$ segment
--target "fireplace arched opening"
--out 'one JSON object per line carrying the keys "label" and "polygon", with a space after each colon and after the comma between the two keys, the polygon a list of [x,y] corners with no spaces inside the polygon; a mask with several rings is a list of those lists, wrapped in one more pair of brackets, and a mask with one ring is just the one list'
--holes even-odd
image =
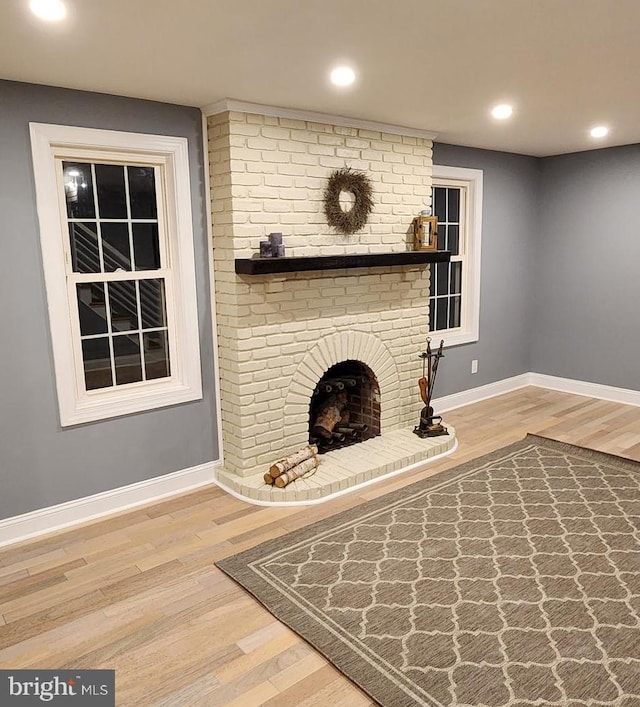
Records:
{"label": "fireplace arched opening", "polygon": [[317,445],[321,454],[339,448],[352,445],[380,435],[380,417],[381,413],[380,398],[380,388],[374,372],[365,364],[356,360],[346,360],[332,366],[325,372],[316,385],[311,398],[309,409],[309,443]]}

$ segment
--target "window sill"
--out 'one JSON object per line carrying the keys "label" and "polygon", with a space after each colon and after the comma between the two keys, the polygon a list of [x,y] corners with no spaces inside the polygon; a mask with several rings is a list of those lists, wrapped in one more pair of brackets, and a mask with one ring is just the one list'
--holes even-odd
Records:
{"label": "window sill", "polygon": [[201,387],[191,386],[181,383],[173,383],[142,391],[139,387],[131,390],[128,396],[123,395],[124,390],[119,390],[115,393],[99,394],[92,398],[85,399],[75,402],[72,408],[61,412],[61,426],[66,427],[155,409],[203,399]]}
{"label": "window sill", "polygon": [[445,330],[441,331],[435,331],[430,332],[431,339],[438,342],[442,339],[444,339],[444,347],[445,349],[467,344],[476,343],[479,339],[478,332],[475,332],[467,330],[465,331],[449,332]]}

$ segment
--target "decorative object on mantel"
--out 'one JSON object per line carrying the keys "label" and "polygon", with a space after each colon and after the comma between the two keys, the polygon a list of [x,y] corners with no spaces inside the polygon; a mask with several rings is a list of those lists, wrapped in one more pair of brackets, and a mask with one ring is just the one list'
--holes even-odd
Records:
{"label": "decorative object on mantel", "polygon": [[260,241],[260,258],[276,258],[285,256],[285,247],[282,241],[282,233],[278,232],[269,233],[268,240],[264,241]]}
{"label": "decorative object on mantel", "polygon": [[272,247],[272,257],[285,257],[285,247],[283,243],[283,237],[281,232],[271,232],[268,237]]}
{"label": "decorative object on mantel", "polygon": [[318,455],[318,447],[314,445],[308,445],[295,453],[274,463],[270,468],[268,472],[264,474],[265,483],[271,485],[275,484],[278,488],[283,488],[291,482],[298,478],[312,475],[316,470],[320,462]]}
{"label": "decorative object on mantel", "polygon": [[448,431],[441,423],[442,417],[438,415],[434,416],[434,412],[431,403],[432,396],[439,360],[444,356],[443,352],[444,340],[441,340],[440,345],[435,354],[431,349],[431,338],[427,336],[427,344],[426,351],[421,353],[420,357],[423,361],[423,375],[418,381],[421,397],[425,405],[421,412],[419,425],[414,428],[413,432],[421,438],[448,435]]}
{"label": "decorative object on mantel", "polygon": [[431,215],[431,208],[421,210],[421,214],[413,219],[414,245],[414,250],[419,251],[433,251],[437,250],[437,238],[438,222],[437,217]]}
{"label": "decorative object on mantel", "polygon": [[[373,206],[373,190],[371,181],[365,173],[347,167],[334,171],[329,178],[324,194],[324,211],[328,224],[338,232],[347,235],[352,234],[362,229],[366,225]],[[343,191],[352,193],[356,201],[350,210],[344,211],[340,203],[340,195]]]}

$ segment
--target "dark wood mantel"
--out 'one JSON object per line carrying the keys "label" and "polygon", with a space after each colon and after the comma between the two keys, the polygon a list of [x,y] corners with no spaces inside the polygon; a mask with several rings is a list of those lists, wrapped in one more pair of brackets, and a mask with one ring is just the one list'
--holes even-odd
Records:
{"label": "dark wood mantel", "polygon": [[235,270],[236,274],[255,275],[263,275],[277,273],[289,273],[294,272],[397,266],[418,266],[436,262],[449,262],[451,255],[450,251],[408,251],[404,252],[325,256],[265,258],[255,257],[235,260]]}

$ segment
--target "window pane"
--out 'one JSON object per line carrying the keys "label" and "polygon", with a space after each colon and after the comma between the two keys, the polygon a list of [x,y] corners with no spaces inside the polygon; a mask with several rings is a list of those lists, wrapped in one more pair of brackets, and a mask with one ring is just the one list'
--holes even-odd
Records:
{"label": "window pane", "polygon": [[104,338],[90,339],[82,341],[82,347],[86,389],[91,390],[101,388],[113,386],[110,354],[109,347],[109,338]]}
{"label": "window pane", "polygon": [[164,281],[160,279],[153,279],[139,281],[140,289],[141,310],[142,318],[142,329],[166,327],[166,315],[164,285]]}
{"label": "window pane", "polygon": [[431,299],[429,303],[429,330],[435,330],[435,299]]}
{"label": "window pane", "polygon": [[103,283],[83,283],[77,285],[77,296],[81,335],[84,336],[107,333],[106,308]]}
{"label": "window pane", "polygon": [[439,223],[438,228],[437,234],[438,233],[437,245],[439,250],[448,250],[447,236],[447,226]]}
{"label": "window pane", "polygon": [[448,294],[449,276],[449,263],[438,263],[437,272],[437,295],[444,295]]}
{"label": "window pane", "polygon": [[160,254],[158,228],[158,224],[143,224],[137,223],[132,226],[133,230],[133,234],[135,261],[136,270],[152,270],[160,268]]}
{"label": "window pane", "polygon": [[447,220],[446,215],[446,188],[442,187],[436,187],[433,189],[434,213],[438,220],[444,222]]}
{"label": "window pane", "polygon": [[128,166],[128,170],[131,218],[157,218],[154,169],[150,167],[146,167]]}
{"label": "window pane", "polygon": [[123,282],[114,282],[108,283],[109,302],[111,317],[111,325],[113,331],[130,331],[138,329],[137,300],[135,282],[129,281]]}
{"label": "window pane", "polygon": [[449,328],[460,327],[461,296],[456,296],[451,298],[450,297],[449,320]]}
{"label": "window pane", "polygon": [[456,188],[448,188],[448,221],[458,223],[459,221],[460,191],[460,190]]}
{"label": "window pane", "polygon": [[448,298],[440,298],[436,300],[436,330],[442,330],[448,328]]}
{"label": "window pane", "polygon": [[140,352],[139,336],[137,333],[133,335],[121,335],[113,337],[114,360],[115,364],[116,384],[119,385],[141,381],[142,379],[142,370]]}
{"label": "window pane", "polygon": [[127,223],[112,223],[108,222],[101,224],[101,232],[103,244],[103,258],[105,271],[110,272],[121,270],[131,270],[131,262],[129,236],[128,227]]}
{"label": "window pane", "polygon": [[447,249],[451,251],[454,256],[459,254],[459,225],[450,225],[448,228],[448,247]]}
{"label": "window pane", "polygon": [[95,167],[98,201],[100,219],[125,219],[128,217],[126,205],[124,174],[124,167],[116,165],[105,165],[97,164]]}
{"label": "window pane", "polygon": [[458,261],[458,262],[451,262],[450,292],[453,294],[461,294],[461,285],[462,263]]}
{"label": "window pane", "polygon": [[73,222],[68,224],[69,229],[70,245],[73,271],[81,273],[101,272],[98,242],[97,227],[95,222]]}
{"label": "window pane", "polygon": [[169,352],[167,342],[167,331],[143,333],[143,339],[145,359],[146,376],[147,380],[168,377],[170,373]]}
{"label": "window pane", "polygon": [[91,165],[82,163],[63,162],[64,185],[67,214],[68,218],[91,219],[95,218],[95,209],[93,191],[93,182],[91,172]]}

